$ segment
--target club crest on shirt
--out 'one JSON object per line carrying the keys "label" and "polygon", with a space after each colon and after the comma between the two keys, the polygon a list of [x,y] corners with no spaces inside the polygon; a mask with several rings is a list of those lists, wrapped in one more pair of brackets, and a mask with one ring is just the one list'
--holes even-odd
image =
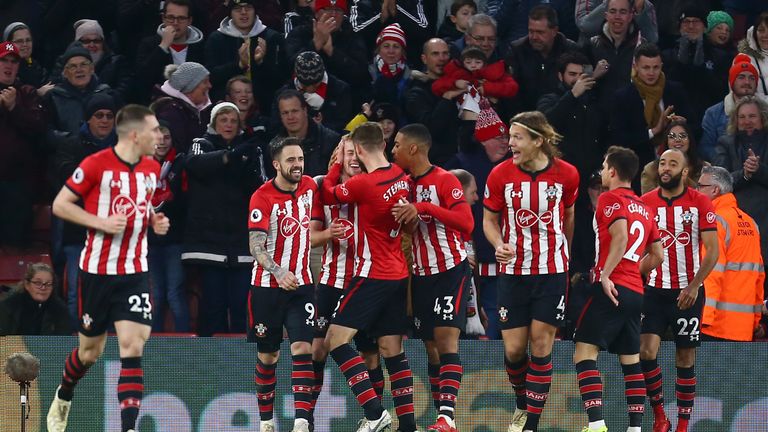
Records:
{"label": "club crest on shirt", "polygon": [[499,314],[499,316],[500,322],[504,323],[507,322],[508,318],[508,309],[504,307],[501,307],[498,312]]}
{"label": "club crest on shirt", "polygon": [[420,199],[419,203],[420,202],[424,202],[431,203],[432,201],[431,196],[432,194],[430,189],[422,189],[419,193]]}
{"label": "club crest on shirt", "polygon": [[709,224],[714,223],[716,220],[716,214],[713,212],[708,212],[706,216],[706,219]]}
{"label": "club crest on shirt", "polygon": [[549,201],[553,201],[557,199],[558,197],[559,188],[554,185],[552,185],[545,189],[545,195],[547,200]]}
{"label": "club crest on shirt", "polygon": [[262,323],[258,323],[254,328],[257,337],[262,337],[262,338],[266,336],[266,331],[269,329]]}
{"label": "club crest on shirt", "polygon": [[88,313],[86,313],[82,316],[82,320],[83,328],[86,330],[90,330],[93,322],[93,320]]}
{"label": "club crest on shirt", "polygon": [[291,216],[286,216],[288,217],[283,218],[280,224],[280,233],[285,237],[290,237],[294,235],[298,232],[300,228],[300,224],[298,220]]}
{"label": "club crest on shirt", "polygon": [[688,210],[686,210],[681,214],[682,222],[683,224],[688,225],[689,225],[693,223],[693,217],[694,219],[693,213]]}
{"label": "club crest on shirt", "polygon": [[148,197],[152,196],[155,189],[155,183],[153,179],[148,176],[144,178],[144,183],[146,195]]}

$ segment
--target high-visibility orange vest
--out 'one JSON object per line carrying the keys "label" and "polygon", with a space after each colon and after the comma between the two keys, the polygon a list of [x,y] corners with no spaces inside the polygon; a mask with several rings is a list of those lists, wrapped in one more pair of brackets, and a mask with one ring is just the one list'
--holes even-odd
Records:
{"label": "high-visibility orange vest", "polygon": [[718,262],[704,282],[706,299],[702,319],[702,332],[707,335],[728,340],[749,341],[753,340],[753,332],[760,320],[764,294],[764,266],[761,253],[760,236],[757,225],[750,216],[738,208],[736,199],[732,192],[713,199],[713,203],[717,217],[717,227],[719,250]]}

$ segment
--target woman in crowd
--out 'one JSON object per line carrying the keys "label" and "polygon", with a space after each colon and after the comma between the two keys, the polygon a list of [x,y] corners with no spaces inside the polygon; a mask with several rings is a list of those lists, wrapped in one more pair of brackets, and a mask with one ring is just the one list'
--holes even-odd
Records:
{"label": "woman in crowd", "polygon": [[48,80],[48,71],[36,60],[32,56],[34,42],[31,31],[25,23],[19,22],[14,22],[6,26],[3,35],[3,40],[13,42],[18,46],[20,55],[22,60],[18,72],[18,78],[23,84],[30,85],[38,89],[38,93],[42,98],[49,89],[53,88],[53,84]]}
{"label": "woman in crowd", "polygon": [[28,265],[24,278],[12,292],[0,302],[0,336],[15,335],[66,335],[70,333],[68,310],[66,304],[54,292],[54,273],[51,267],[43,263]]}
{"label": "woman in crowd", "polygon": [[[675,121],[670,124],[664,134],[666,138],[662,146],[661,152],[671,148],[678,149],[687,155],[689,168],[688,179],[688,186],[695,188],[703,166],[710,164],[702,160],[698,155],[695,144],[695,139],[689,126],[686,122]],[[645,165],[641,175],[641,187],[642,195],[658,186],[658,158]]]}
{"label": "woman in crowd", "polygon": [[753,26],[748,29],[746,36],[738,45],[738,51],[750,55],[752,64],[758,69],[759,75],[756,94],[763,102],[768,102],[768,11],[760,13]]}

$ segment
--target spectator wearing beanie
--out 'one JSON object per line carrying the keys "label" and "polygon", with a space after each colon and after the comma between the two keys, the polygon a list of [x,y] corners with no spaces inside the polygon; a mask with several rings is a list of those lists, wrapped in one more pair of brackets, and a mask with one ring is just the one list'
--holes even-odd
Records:
{"label": "spectator wearing beanie", "polygon": [[759,82],[759,73],[746,54],[738,54],[734,59],[728,75],[728,81],[730,92],[719,102],[706,110],[702,122],[702,136],[699,148],[699,154],[704,160],[712,161],[715,156],[714,152],[718,139],[725,135],[727,125],[737,102],[745,97],[754,96]]}
{"label": "spectator wearing beanie", "polygon": [[58,60],[62,67],[62,81],[46,94],[46,100],[48,111],[52,118],[50,122],[52,129],[75,134],[79,131],[84,115],[84,108],[90,98],[97,93],[105,92],[114,98],[115,102],[118,106],[122,104],[122,100],[116,92],[108,85],[100,82],[99,78],[94,73],[94,64],[90,52],[81,46],[70,46]]}
{"label": "spectator wearing beanie", "polygon": [[[352,97],[349,85],[334,76],[327,73],[320,55],[312,51],[302,52],[295,60],[294,77],[291,83],[285,85],[276,94],[280,94],[283,90],[293,89],[302,93],[311,113],[311,117],[318,118],[323,125],[335,131],[340,132],[352,114]],[[272,109],[272,127],[279,127],[280,118],[277,106],[273,102]]]}
{"label": "spectator wearing beanie", "polygon": [[220,99],[224,97],[223,90],[226,83],[231,77],[243,75],[260,84],[254,88],[257,103],[264,110],[269,108],[275,91],[283,84],[288,73],[284,53],[284,36],[264,25],[255,11],[256,0],[229,0],[229,16],[221,21],[219,28],[209,36],[206,46],[206,64],[211,72],[211,81],[215,89],[214,99]]}
{"label": "spectator wearing beanie", "polygon": [[193,139],[201,136],[205,130],[209,119],[211,103],[208,93],[211,87],[208,70],[201,64],[193,62],[187,62],[178,66],[170,64],[166,69],[168,79],[160,86],[155,88],[155,100],[152,105],[158,120],[165,120],[168,124],[172,135],[174,148],[179,152],[186,153]]}
{"label": "spectator wearing beanie", "polygon": [[157,27],[156,33],[141,40],[136,52],[136,68],[137,88],[141,99],[148,101],[153,87],[163,83],[165,76],[165,67],[170,64],[180,65],[185,62],[194,62],[203,63],[204,56],[203,32],[193,25],[192,10],[189,0],[165,0],[161,14],[162,23]]}
{"label": "spectator wearing beanie", "polygon": [[768,10],[758,16],[753,26],[748,29],[745,39],[739,42],[738,47],[739,52],[746,54],[750,57],[750,62],[755,66],[758,71],[759,77],[757,90],[755,94],[764,102],[768,102],[768,42],[765,37],[759,37],[758,33],[765,35],[768,30]]}
{"label": "spectator wearing beanie", "polygon": [[399,24],[391,24],[383,29],[377,37],[375,55],[372,62],[368,67],[372,82],[372,93],[370,99],[377,102],[387,102],[398,106],[402,104],[403,95],[411,78],[411,70],[406,60],[406,36]]}
{"label": "spectator wearing beanie", "polygon": [[30,85],[41,90],[37,93],[42,96],[54,86],[48,85],[49,76],[48,72],[37,60],[32,57],[33,51],[34,43],[31,31],[25,23],[21,22],[14,22],[5,27],[2,40],[13,42],[18,47],[21,60],[19,68],[18,77],[22,84]]}
{"label": "spectator wearing beanie", "polygon": [[25,242],[32,218],[32,199],[35,195],[33,187],[35,180],[44,169],[45,165],[39,162],[42,151],[37,138],[46,126],[46,114],[35,87],[21,83],[17,77],[21,58],[18,47],[10,42],[1,42],[0,47],[0,135],[2,143],[0,147],[0,198],[5,209],[14,210],[4,212],[0,222],[0,244],[13,244],[19,246]]}
{"label": "spectator wearing beanie", "polygon": [[[117,136],[115,130],[115,116],[117,112],[117,106],[112,96],[105,92],[93,94],[84,107],[82,121],[79,131],[75,133],[67,132],[59,132],[54,135],[52,147],[56,149],[53,162],[54,188],[61,188],[78,166],[86,157],[104,149],[112,147],[117,143]],[[66,277],[63,281],[66,287],[67,299],[71,320],[72,328],[77,328],[77,277],[79,260],[86,236],[86,228],[57,218],[52,227],[52,234],[55,238],[60,239],[61,249],[65,262]]]}
{"label": "spectator wearing beanie", "polygon": [[230,102],[223,102],[216,105],[211,112],[211,120],[205,133],[195,140],[186,159],[186,170],[188,177],[188,208],[182,260],[186,263],[196,264],[201,272],[203,296],[201,302],[205,307],[200,309],[200,326],[198,332],[202,337],[217,333],[245,333],[247,296],[253,259],[249,251],[247,222],[248,206],[251,193],[267,180],[263,170],[265,144],[253,139],[246,139],[242,131],[238,108]]}
{"label": "spectator wearing beanie", "polygon": [[[317,25],[310,21],[304,25],[296,26],[287,33],[285,43],[288,60],[293,64],[300,53],[307,51],[317,52],[321,57],[328,73],[339,78],[350,85],[354,95],[368,95],[370,86],[370,76],[367,70],[367,66],[370,60],[368,48],[360,36],[354,32],[345,14],[349,13],[348,0],[315,0],[311,3],[314,8],[314,19]],[[353,102],[353,106],[358,106],[366,100],[358,96]]]}
{"label": "spectator wearing beanie", "polygon": [[734,27],[734,22],[732,17],[725,11],[711,11],[707,16],[707,28],[706,33],[710,43],[714,46],[729,51],[731,57],[735,57],[735,49],[732,38]]}
{"label": "spectator wearing beanie", "polygon": [[[484,103],[476,122],[462,122],[459,132],[459,145],[461,149],[454,157],[445,164],[446,169],[463,169],[471,173],[475,178],[479,192],[485,189],[487,178],[494,166],[507,158],[509,137],[508,129],[490,105]],[[490,339],[500,339],[500,333],[496,297],[496,283],[497,267],[494,249],[487,240],[483,232],[482,223],[478,223],[473,230],[472,239],[474,243],[477,262],[477,274],[476,281],[479,294],[478,303],[485,311],[488,317],[488,326],[486,333]],[[472,207],[473,215],[476,221],[483,221],[483,205],[479,200]]]}
{"label": "spectator wearing beanie", "polygon": [[707,24],[707,11],[701,6],[697,4],[690,4],[683,8],[679,17],[680,29],[680,36],[675,46],[663,52],[664,68],[668,78],[681,83],[689,96],[691,107],[691,115],[696,119],[702,118],[705,110],[722,99],[728,92],[728,85],[726,80],[733,56],[726,51],[715,47],[705,35]]}

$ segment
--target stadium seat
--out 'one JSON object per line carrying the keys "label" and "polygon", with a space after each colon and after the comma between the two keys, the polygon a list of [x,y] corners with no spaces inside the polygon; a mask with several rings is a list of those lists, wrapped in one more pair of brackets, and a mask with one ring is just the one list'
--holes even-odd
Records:
{"label": "stadium seat", "polygon": [[33,263],[42,262],[51,265],[51,260],[49,254],[0,254],[0,285],[12,285],[18,282],[23,278],[28,265]]}

